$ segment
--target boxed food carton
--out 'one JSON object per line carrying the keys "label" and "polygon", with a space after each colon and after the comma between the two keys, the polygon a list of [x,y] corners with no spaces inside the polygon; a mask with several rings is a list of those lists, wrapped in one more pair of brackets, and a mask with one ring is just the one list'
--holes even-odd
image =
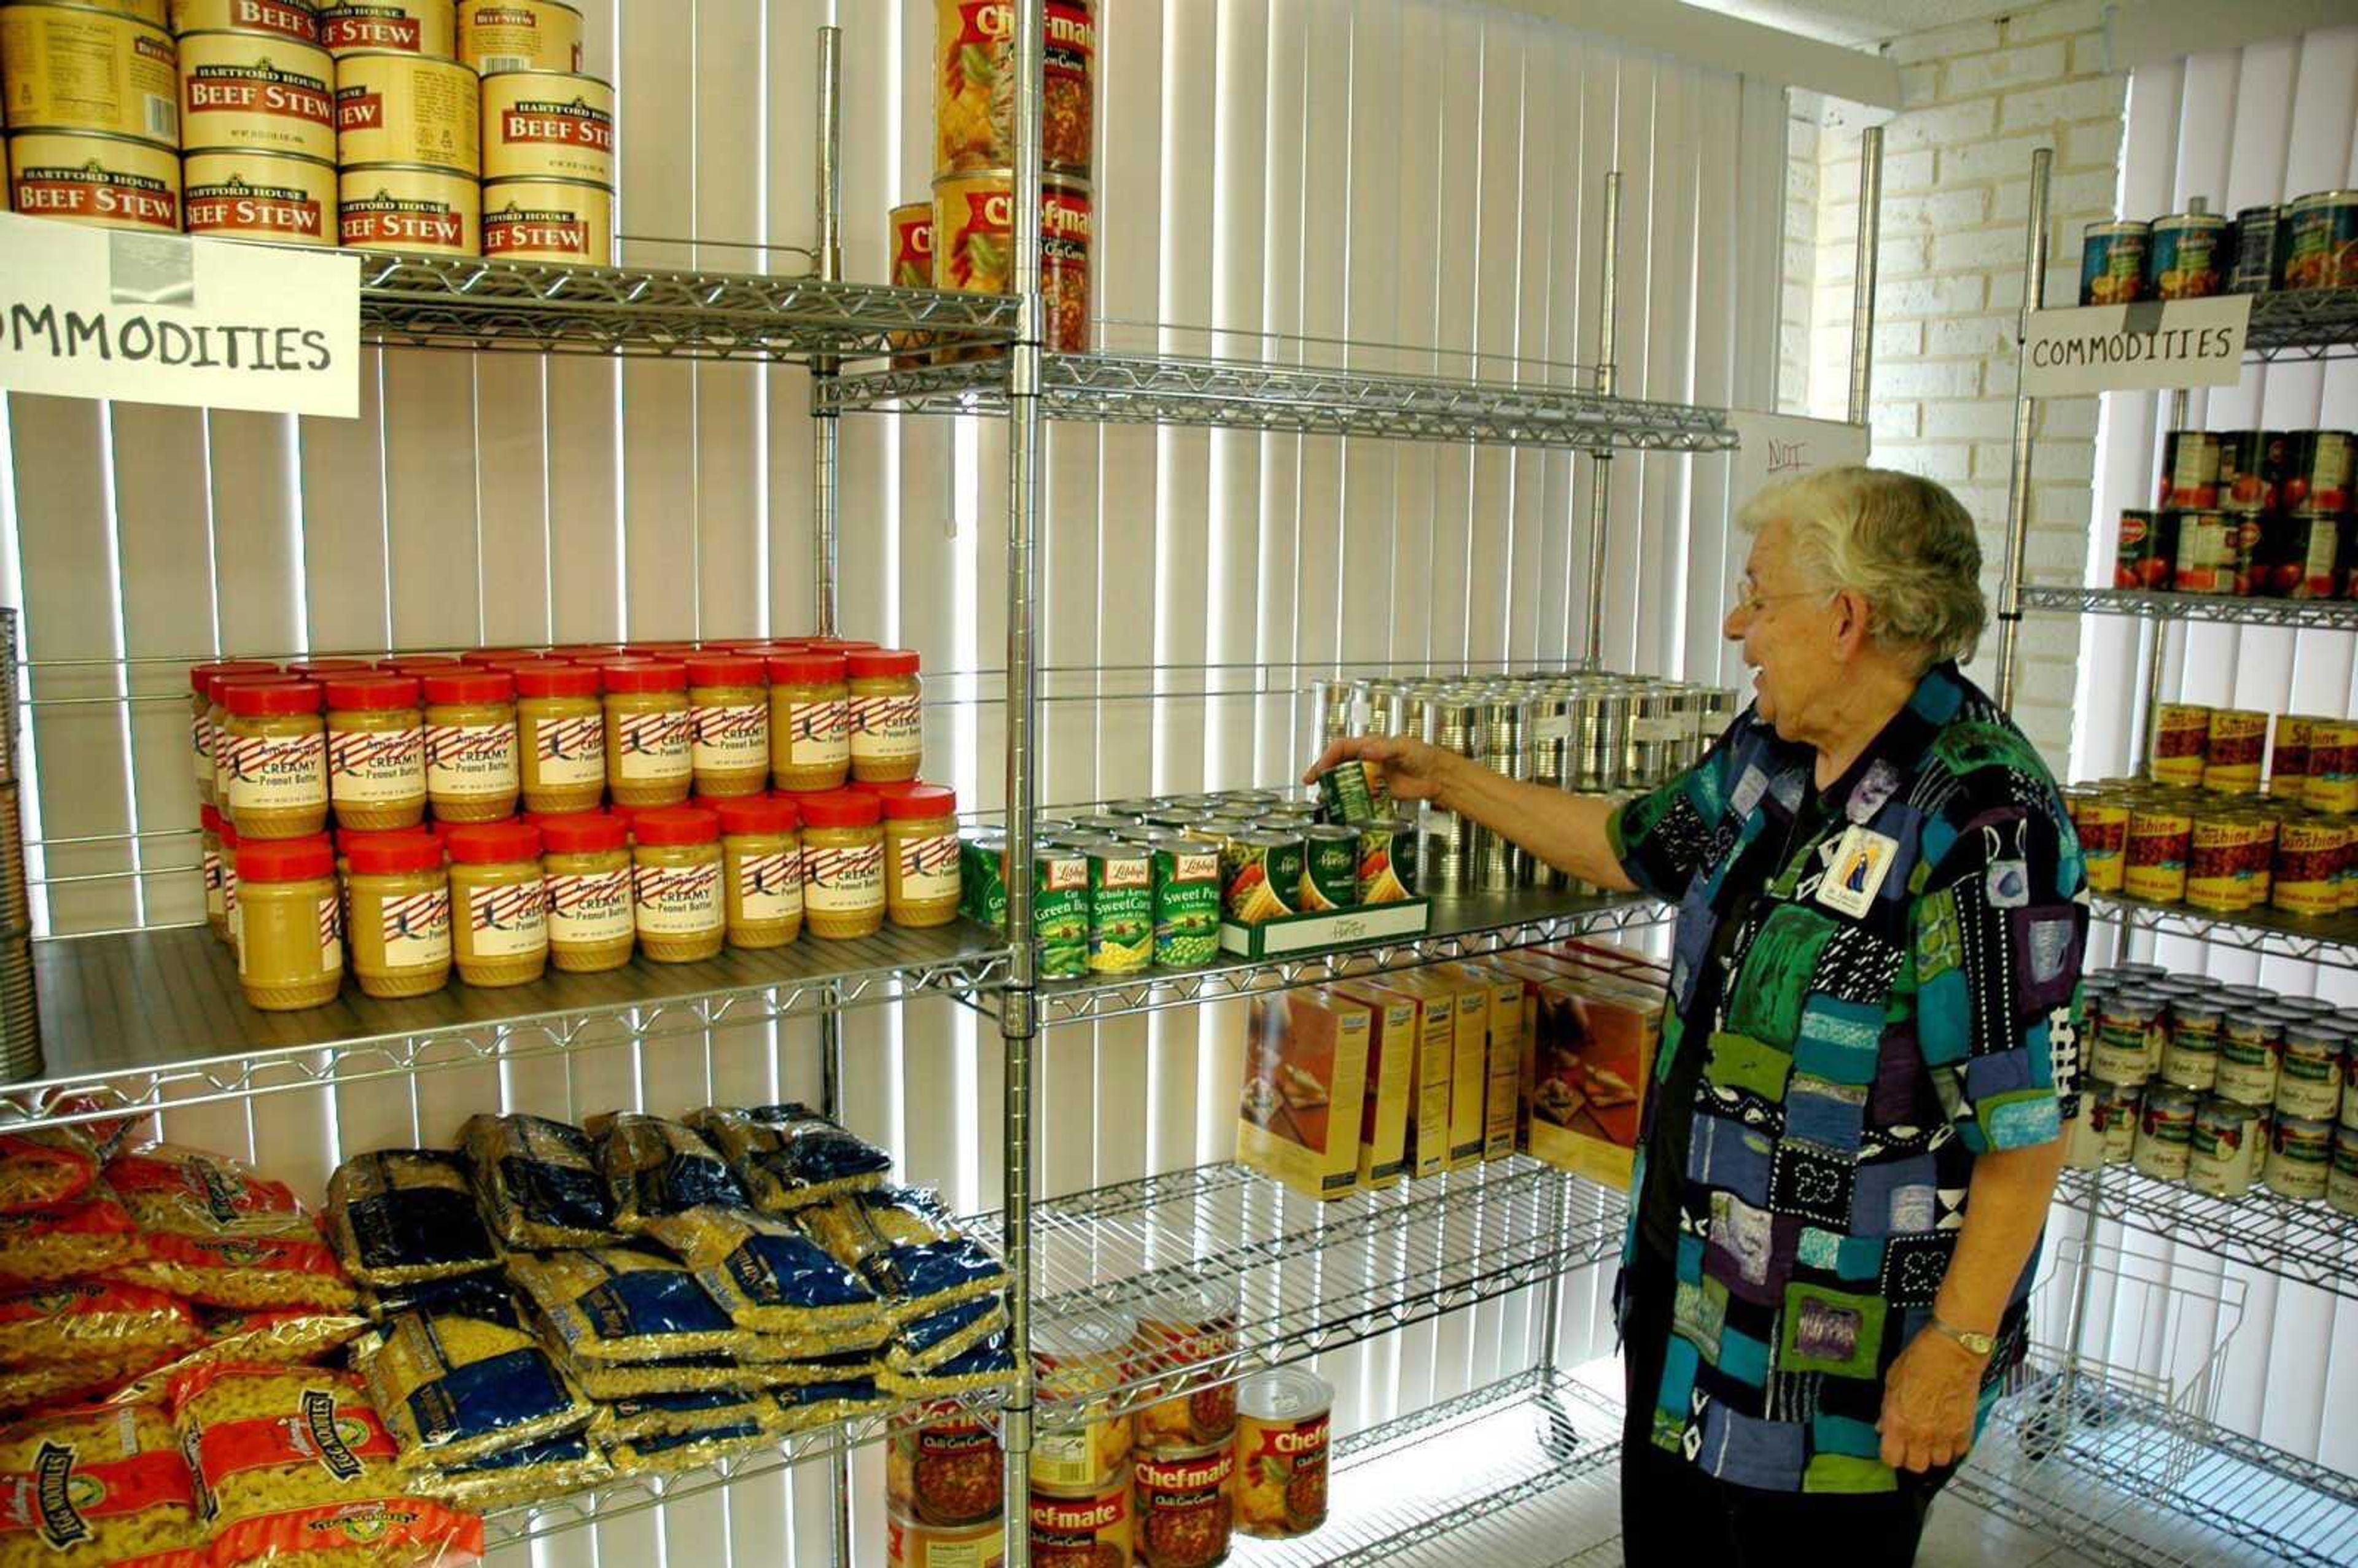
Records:
{"label": "boxed food carton", "polygon": [[1664,1000],[1662,970],[1641,957],[1608,947],[1601,954],[1575,949],[1531,952],[1495,960],[1493,967],[1522,980],[1523,1047],[1520,1085],[1519,1142],[1527,1153],[1603,1184],[1628,1190],[1647,1082],[1660,1042]]}
{"label": "boxed food carton", "polygon": [[1409,1061],[1408,1093],[1404,1108],[1403,1156],[1409,1173],[1419,1178],[1437,1174],[1448,1168],[1457,999],[1451,990],[1418,986],[1413,976],[1388,976],[1381,986],[1368,981],[1353,988],[1364,994],[1407,1005],[1412,1011],[1403,1041]]}
{"label": "boxed food carton", "polygon": [[1458,1169],[1482,1162],[1487,1098],[1487,1033],[1489,1000],[1487,986],[1473,978],[1441,967],[1391,978],[1392,988],[1430,1000],[1452,1019],[1449,1116],[1446,1135],[1446,1169]]}
{"label": "boxed food carton", "polygon": [[1332,988],[1337,997],[1364,1006],[1371,1014],[1358,1164],[1359,1184],[1365,1189],[1377,1190],[1395,1184],[1409,1172],[1407,1137],[1410,1106],[1416,1088],[1418,1006],[1412,999],[1370,986],[1345,983]]}
{"label": "boxed food carton", "polygon": [[1238,1138],[1238,1160],[1296,1191],[1323,1200],[1344,1196],[1357,1189],[1372,1009],[1363,1004],[1312,989],[1258,997],[1249,1009]]}
{"label": "boxed food carton", "polygon": [[1524,985],[1522,979],[1487,962],[1444,966],[1444,972],[1482,987],[1487,1002],[1483,1155],[1485,1162],[1505,1160],[1516,1151],[1521,1081]]}

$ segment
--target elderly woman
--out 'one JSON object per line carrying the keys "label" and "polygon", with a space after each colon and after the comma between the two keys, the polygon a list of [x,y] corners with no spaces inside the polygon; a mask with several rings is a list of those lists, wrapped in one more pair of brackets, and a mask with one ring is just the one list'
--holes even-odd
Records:
{"label": "elderly woman", "polygon": [[1629,1563],[1781,1563],[1805,1548],[1856,1563],[1912,1562],[1930,1499],[1963,1455],[2024,1346],[2025,1301],[2061,1158],[2062,1123],[2077,1113],[2078,980],[2087,920],[2081,855],[2049,770],[1996,705],[1960,673],[1986,622],[1973,521],[1942,486],[1898,472],[1853,467],[1811,474],[1764,492],[1741,513],[1753,548],[1725,630],[1755,674],[1755,701],[1693,770],[1649,796],[1620,806],[1512,781],[1412,739],[1340,741],[1320,767],[1356,754],[1377,765],[1391,791],[1483,822],[1578,878],[1678,903],[1667,1021],[1650,1087],[1617,1298],[1629,1391],[1621,1489]]}

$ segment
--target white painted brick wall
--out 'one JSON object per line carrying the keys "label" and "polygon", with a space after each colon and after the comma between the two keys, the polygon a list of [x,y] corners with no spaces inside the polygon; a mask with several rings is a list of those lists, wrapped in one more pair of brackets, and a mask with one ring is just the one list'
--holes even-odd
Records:
{"label": "white painted brick wall", "polygon": [[[2053,147],[2048,299],[2067,304],[2076,287],[2078,240],[2084,223],[2113,215],[2126,76],[2107,70],[2100,0],[2047,0],[1997,19],[1941,27],[1892,40],[1886,52],[1901,67],[1905,108],[1887,127],[1873,409],[1876,460],[1947,482],[1979,520],[1992,592],[2002,557],[2013,423],[2014,313],[2019,307],[2031,151]],[[1805,280],[1806,319],[1788,318],[1780,342],[1780,402],[1795,410],[1840,418],[1846,402],[1859,137],[1797,122],[1790,144],[1798,175],[1787,214],[1789,285]],[[2040,405],[2028,561],[2034,576],[2077,579],[2085,569],[2097,406],[2093,397]],[[2069,618],[2027,619],[2016,717],[2056,767],[2068,756],[2080,626]],[[1995,628],[1974,677],[1994,686]]]}

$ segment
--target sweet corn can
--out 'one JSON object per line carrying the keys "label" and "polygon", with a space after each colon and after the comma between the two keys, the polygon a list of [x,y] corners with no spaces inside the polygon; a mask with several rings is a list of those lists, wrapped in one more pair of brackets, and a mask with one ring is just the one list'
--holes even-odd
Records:
{"label": "sweet corn can", "polygon": [[1360,826],[1357,901],[1362,904],[1400,902],[1415,896],[1416,854],[1414,827],[1396,817],[1384,815]]}
{"label": "sweet corn can", "polygon": [[1152,859],[1144,846],[1099,839],[1086,850],[1088,876],[1087,968],[1091,972],[1120,974],[1142,971],[1150,965],[1153,948],[1153,900]]}
{"label": "sweet corn can", "polygon": [[1224,840],[1221,853],[1224,918],[1243,925],[1256,925],[1297,913],[1304,859],[1304,840],[1299,833],[1252,828]]}
{"label": "sweet corn can", "polygon": [[612,87],[594,77],[542,70],[516,70],[485,76],[481,82],[481,170],[486,180],[528,177],[587,180],[611,188],[615,179],[614,98]]}
{"label": "sweet corn can", "polygon": [[22,131],[78,132],[133,139],[172,149],[180,146],[178,117],[180,88],[175,41],[162,27],[129,16],[73,5],[11,3],[0,8],[0,90],[5,90],[5,123]]}
{"label": "sweet corn can", "polygon": [[461,62],[486,76],[503,71],[579,72],[582,68],[585,27],[581,12],[557,0],[459,0],[456,16],[458,54]]}
{"label": "sweet corn can", "polygon": [[535,178],[486,180],[482,187],[481,238],[484,256],[493,259],[549,262],[596,266],[611,265],[613,243],[612,192],[608,187],[588,181]]}
{"label": "sweet corn can", "polygon": [[1332,1387],[1304,1368],[1289,1366],[1247,1378],[1238,1390],[1236,1529],[1247,1536],[1286,1540],[1314,1532],[1326,1522]]}
{"label": "sweet corn can", "polygon": [[95,135],[18,131],[7,135],[11,207],[19,214],[62,218],[100,227],[168,234],[182,232],[180,159],[175,154],[142,140]]}
{"label": "sweet corn can", "polygon": [[422,165],[476,175],[481,167],[481,86],[471,70],[454,62],[395,52],[345,52],[337,60],[337,157],[341,165]]}
{"label": "sweet corn can", "polygon": [[329,161],[293,154],[248,150],[191,152],[183,160],[185,224],[188,233],[324,246],[336,244],[337,170]]}
{"label": "sweet corn can", "polygon": [[481,190],[475,179],[448,169],[418,166],[347,166],[340,171],[340,241],[345,247],[441,256],[473,256],[481,254],[480,219]]}

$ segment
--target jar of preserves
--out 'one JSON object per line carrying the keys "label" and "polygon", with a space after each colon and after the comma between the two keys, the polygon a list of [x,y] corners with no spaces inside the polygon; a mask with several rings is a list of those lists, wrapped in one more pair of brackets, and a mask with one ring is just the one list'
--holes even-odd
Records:
{"label": "jar of preserves", "polygon": [[242,842],[238,850],[238,955],[241,987],[249,1004],[261,1011],[290,1011],[325,1005],[337,998],[344,967],[333,849],[324,834],[295,838]]}
{"label": "jar of preserves", "polygon": [[505,666],[516,685],[521,795],[527,811],[560,815],[591,811],[601,803],[607,778],[600,677],[596,670],[557,660],[517,661]]}
{"label": "jar of preserves", "polygon": [[854,939],[881,930],[886,913],[881,801],[874,795],[849,790],[797,796],[802,824],[805,922],[811,934],[829,940]]}
{"label": "jar of preserves", "polygon": [[854,648],[845,654],[849,696],[849,720],[850,776],[864,782],[904,781],[919,776],[924,745],[919,655],[914,651]]}
{"label": "jar of preserves", "polygon": [[849,690],[845,659],[838,654],[803,653],[771,657],[767,663],[770,683],[772,772],[777,788],[804,794],[841,788],[849,775]]}
{"label": "jar of preserves", "polygon": [[417,827],[423,820],[427,793],[420,682],[414,676],[361,673],[341,675],[325,685],[330,798],[339,825],[366,831],[389,831]]}
{"label": "jar of preserves", "polygon": [[600,812],[540,818],[551,963],[562,972],[600,972],[626,966],[634,948],[635,932],[628,827],[622,819]]}
{"label": "jar of preserves", "polygon": [[665,806],[633,812],[629,822],[633,841],[633,897],[639,949],[650,959],[664,962],[696,962],[714,957],[723,946],[726,925],[722,896],[719,819],[713,810],[697,806]]}
{"label": "jar of preserves", "polygon": [[230,810],[245,841],[308,838],[325,829],[328,804],[325,732],[320,716],[321,688],[307,680],[228,682],[223,692],[228,715],[220,745],[228,754]]}
{"label": "jar of preserves", "polygon": [[229,936],[225,903],[223,854],[222,842],[222,820],[217,809],[209,804],[200,806],[201,872],[207,925],[216,936],[226,943]]}
{"label": "jar of preserves", "polygon": [[695,789],[699,795],[717,798],[758,795],[769,786],[771,768],[769,695],[763,659],[725,653],[706,653],[687,659],[692,735],[692,766]]}
{"label": "jar of preserves", "polygon": [[352,971],[365,995],[386,999],[416,997],[445,987],[452,966],[451,892],[441,844],[427,833],[406,832],[352,834],[342,845],[349,870],[347,928]]}
{"label": "jar of preserves", "polygon": [[457,825],[444,838],[449,857],[454,955],[460,976],[468,985],[491,988],[525,984],[541,979],[549,955],[539,830],[525,823],[504,821]]}
{"label": "jar of preserves", "polygon": [[797,939],[802,921],[802,879],[798,809],[789,798],[762,795],[710,803],[720,826],[723,857],[722,882],[728,944],[734,946],[757,949],[780,947]]}
{"label": "jar of preserves", "polygon": [[436,818],[455,823],[494,823],[514,814],[521,786],[513,677],[503,673],[455,668],[447,673],[425,675],[423,684],[428,799]]}
{"label": "jar of preserves", "polygon": [[686,802],[692,780],[692,720],[689,713],[686,665],[670,660],[633,659],[612,661],[599,667],[604,697],[607,784],[614,803],[635,807],[670,806]]}
{"label": "jar of preserves", "polygon": [[203,805],[214,805],[214,754],[216,719],[213,713],[212,678],[222,676],[268,676],[276,673],[274,666],[263,661],[217,661],[189,667],[191,697],[190,746],[199,798]]}
{"label": "jar of preserves", "polygon": [[884,867],[888,916],[895,926],[927,927],[946,925],[957,918],[962,889],[956,793],[946,786],[919,785],[880,795],[885,844]]}

